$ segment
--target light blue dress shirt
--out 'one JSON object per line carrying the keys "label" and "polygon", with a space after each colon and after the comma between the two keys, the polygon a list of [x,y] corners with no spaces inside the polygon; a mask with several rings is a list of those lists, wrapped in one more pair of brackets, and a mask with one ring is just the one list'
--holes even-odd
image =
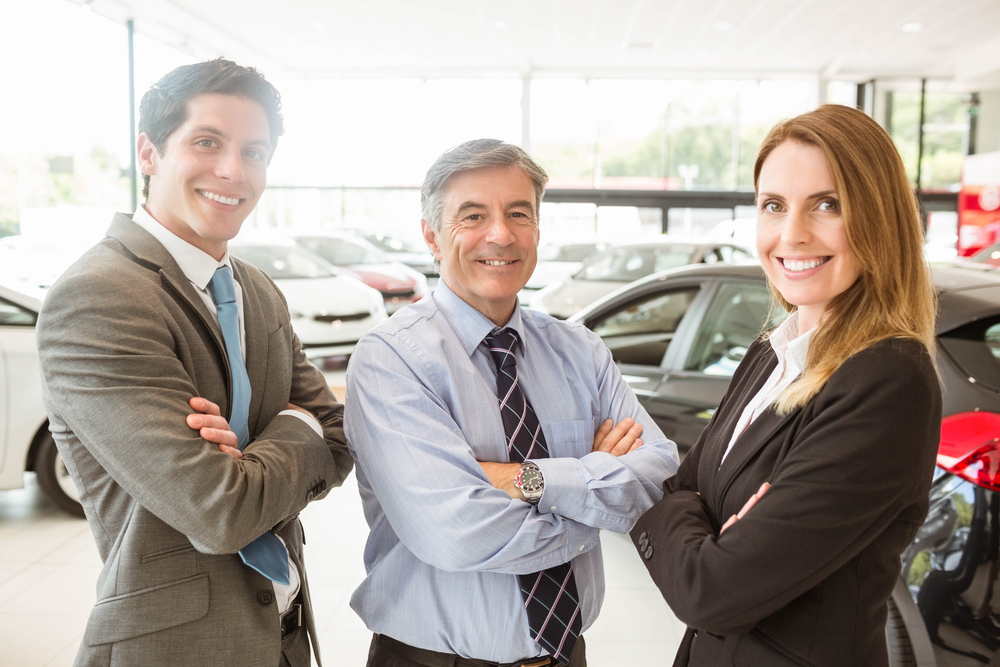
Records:
{"label": "light blue dress shirt", "polygon": [[[497,397],[495,367],[482,340],[495,327],[486,317],[459,298],[441,281],[432,295],[398,313],[360,340],[348,367],[345,427],[370,532],[364,555],[367,576],[350,601],[370,630],[421,648],[503,663],[546,654],[531,638],[516,575],[533,572],[572,560],[581,601],[584,632],[595,621],[604,597],[604,582],[599,529],[627,533],[641,514],[662,497],[662,482],[678,468],[677,450],[638,403],[600,338],[580,325],[565,323],[531,310],[517,308],[507,326],[517,330],[522,343],[516,356],[520,384],[538,417],[552,458],[537,460],[546,484],[537,508],[492,487],[477,461],[509,461]],[[609,416],[617,423],[628,416],[643,425],[642,447],[622,457],[591,452],[596,428]]]}

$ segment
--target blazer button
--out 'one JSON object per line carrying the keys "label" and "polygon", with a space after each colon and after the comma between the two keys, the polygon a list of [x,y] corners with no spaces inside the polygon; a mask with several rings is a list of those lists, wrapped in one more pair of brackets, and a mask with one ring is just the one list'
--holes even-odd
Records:
{"label": "blazer button", "polygon": [[264,590],[266,591],[260,591],[257,595],[257,599],[258,603],[264,606],[268,605],[272,602],[273,598],[273,592]]}
{"label": "blazer button", "polygon": [[644,555],[644,559],[648,560],[652,557],[653,553],[653,548],[654,547],[650,546],[645,550]]}
{"label": "blazer button", "polygon": [[640,550],[645,550],[649,545],[649,541],[644,532],[640,539],[639,544]]}
{"label": "blazer button", "polygon": [[639,541],[640,543],[649,541],[647,540],[648,536],[647,532],[643,531],[639,537]]}

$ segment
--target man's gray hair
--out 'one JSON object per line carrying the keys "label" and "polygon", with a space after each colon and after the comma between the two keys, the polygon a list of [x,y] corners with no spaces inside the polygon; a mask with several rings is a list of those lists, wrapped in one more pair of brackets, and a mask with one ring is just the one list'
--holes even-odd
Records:
{"label": "man's gray hair", "polygon": [[494,139],[478,139],[469,141],[448,150],[438,158],[428,171],[421,189],[421,211],[423,219],[429,223],[435,233],[440,233],[443,208],[443,199],[442,194],[448,180],[455,174],[481,168],[520,167],[533,181],[535,192],[535,214],[537,218],[541,201],[548,178],[544,169],[537,163],[520,147]]}

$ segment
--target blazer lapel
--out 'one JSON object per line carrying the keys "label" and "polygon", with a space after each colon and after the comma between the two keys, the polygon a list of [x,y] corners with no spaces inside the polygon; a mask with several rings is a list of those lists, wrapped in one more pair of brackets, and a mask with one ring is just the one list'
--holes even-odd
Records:
{"label": "blazer lapel", "polygon": [[268,349],[268,338],[264,319],[258,315],[263,311],[254,286],[249,279],[243,266],[234,260],[232,263],[235,270],[235,277],[241,287],[243,295],[244,322],[246,341],[246,366],[252,390],[248,421],[249,431],[252,437],[257,432],[256,428],[262,406],[267,371]]}

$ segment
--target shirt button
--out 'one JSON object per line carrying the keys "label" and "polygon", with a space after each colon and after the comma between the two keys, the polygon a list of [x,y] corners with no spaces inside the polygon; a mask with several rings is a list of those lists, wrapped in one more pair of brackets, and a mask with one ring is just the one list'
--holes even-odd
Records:
{"label": "shirt button", "polygon": [[585,548],[585,545],[581,544],[578,551],[583,552]]}
{"label": "shirt button", "polygon": [[273,593],[268,591],[262,591],[258,593],[257,598],[258,603],[264,606],[266,606],[270,604],[273,598]]}
{"label": "shirt button", "polygon": [[557,505],[553,505],[550,507],[550,511],[554,512],[558,510],[558,506]]}

